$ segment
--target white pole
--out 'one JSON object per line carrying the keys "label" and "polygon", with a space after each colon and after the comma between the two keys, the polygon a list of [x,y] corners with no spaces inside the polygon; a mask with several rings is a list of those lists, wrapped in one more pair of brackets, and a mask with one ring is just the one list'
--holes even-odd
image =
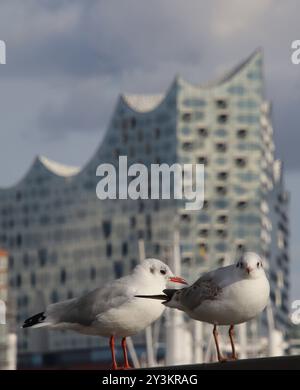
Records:
{"label": "white pole", "polygon": [[209,363],[211,360],[212,352],[213,338],[213,334],[211,334],[209,341],[207,345],[206,353],[205,354],[204,361],[205,363]]}
{"label": "white pole", "polygon": [[198,321],[193,321],[193,338],[192,336],[193,344],[193,363],[199,363],[197,364],[203,363],[203,342],[202,344],[203,336],[203,323]]}
{"label": "white pole", "polygon": [[[157,365],[156,360],[154,354],[152,331],[151,325],[145,329],[146,344],[147,358],[148,367],[152,367],[156,365]],[[139,252],[140,262],[141,262],[146,259],[144,240],[140,239],[138,242],[138,246]]]}
{"label": "white pole", "polygon": [[[191,335],[186,330],[182,313],[180,311],[173,309],[169,309],[167,313],[166,330],[166,365],[176,365],[180,364],[187,363],[191,360],[191,350],[190,346],[191,342]],[[181,271],[180,250],[179,235],[178,231],[175,231],[174,236],[174,244],[173,255],[170,259],[170,267],[175,274],[176,275],[180,275]]]}
{"label": "white pole", "polygon": [[239,358],[244,359],[246,359],[248,354],[247,353],[247,324],[245,323],[243,323],[238,326],[239,346],[240,344],[239,357]]}
{"label": "white pole", "polygon": [[127,337],[127,344],[128,350],[130,354],[134,367],[135,368],[140,368],[140,364],[135,350],[133,342],[131,337]]}

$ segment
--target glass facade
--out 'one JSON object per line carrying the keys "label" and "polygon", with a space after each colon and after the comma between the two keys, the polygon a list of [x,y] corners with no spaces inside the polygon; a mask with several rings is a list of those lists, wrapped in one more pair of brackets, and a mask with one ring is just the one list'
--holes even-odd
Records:
{"label": "glass facade", "polygon": [[[85,167],[80,170],[63,166],[39,156],[25,177],[14,187],[0,190],[0,245],[8,250],[10,257],[10,286],[15,291],[19,325],[27,317],[43,309],[49,303],[81,294],[130,271],[139,259],[138,240],[144,238],[146,257],[168,258],[172,244],[174,229],[180,230],[183,273],[192,282],[203,271],[234,260],[244,249],[257,251],[263,256],[268,272],[274,271],[273,302],[277,325],[284,333],[287,325],[288,279],[288,235],[286,209],[288,204],[280,174],[274,175],[275,160],[272,127],[269,117],[269,105],[263,97],[262,52],[258,50],[242,64],[217,82],[203,87],[192,85],[177,76],[165,95],[145,96],[121,95],[119,99],[104,139],[96,153]],[[179,200],[99,200],[96,196],[97,177],[96,170],[100,163],[111,163],[118,169],[118,158],[121,154],[128,156],[128,165],[139,162],[150,168],[150,164],[197,163],[205,164],[205,208],[196,212],[187,212]],[[72,334],[46,331],[28,332],[19,330],[18,350],[21,355],[100,346],[99,339]],[[278,241],[277,230],[282,233]],[[280,271],[281,285],[277,280]]]}

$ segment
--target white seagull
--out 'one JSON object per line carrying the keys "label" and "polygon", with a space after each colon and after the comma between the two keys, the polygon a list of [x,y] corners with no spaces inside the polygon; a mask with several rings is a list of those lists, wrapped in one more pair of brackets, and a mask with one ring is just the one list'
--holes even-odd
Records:
{"label": "white seagull", "polygon": [[262,260],[256,253],[250,252],[245,252],[235,264],[220,268],[204,274],[195,283],[188,287],[179,290],[169,289],[162,290],[164,294],[153,296],[139,295],[140,298],[149,298],[161,300],[164,305],[171,308],[175,308],[185,312],[193,319],[213,324],[213,333],[217,351],[218,361],[226,361],[221,354],[218,340],[217,325],[229,325],[229,334],[232,350],[232,359],[237,359],[233,337],[234,325],[246,322],[254,318],[263,311],[267,304],[269,296],[270,290],[269,282],[264,272]]}
{"label": "white seagull", "polygon": [[126,337],[133,335],[144,329],[160,317],[165,307],[159,302],[147,301],[136,298],[135,295],[143,293],[157,294],[166,288],[169,282],[187,284],[184,279],[174,276],[169,267],[158,259],[146,259],[133,270],[132,274],[123,277],[94,290],[80,297],[67,300],[49,305],[44,312],[39,313],[25,320],[23,328],[33,327],[31,328],[47,327],[55,329],[64,329],[73,330],[84,334],[110,337],[110,346],[112,357],[112,368],[117,369],[114,345],[114,337],[122,337],[122,346],[124,357],[124,368],[130,368],[128,361],[126,345]]}

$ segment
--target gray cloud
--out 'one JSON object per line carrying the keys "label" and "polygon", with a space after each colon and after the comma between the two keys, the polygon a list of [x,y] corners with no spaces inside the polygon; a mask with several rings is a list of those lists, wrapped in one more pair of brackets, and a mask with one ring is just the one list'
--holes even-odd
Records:
{"label": "gray cloud", "polygon": [[[274,122],[278,144],[278,155],[284,157],[286,168],[292,171],[300,167],[300,155],[297,151],[299,113],[298,109],[299,93],[299,68],[290,64],[290,44],[298,35],[297,0],[291,0],[285,3],[269,0],[255,0],[247,3],[236,0],[200,2],[196,0],[154,0],[150,2],[138,0],[115,1],[77,0],[27,0],[26,4],[19,0],[6,0],[1,3],[0,22],[0,38],[7,41],[8,64],[0,71],[0,80],[18,80],[29,85],[38,83],[42,99],[36,101],[36,106],[31,108],[32,112],[31,135],[39,137],[49,134],[54,143],[75,133],[84,132],[89,134],[104,131],[120,91],[153,93],[165,90],[177,72],[192,82],[200,83],[214,78],[221,72],[235,65],[258,46],[264,46],[266,57],[267,95],[274,103]],[[19,121],[20,128],[24,127],[24,121],[16,117],[14,125]],[[35,100],[29,89],[27,99]],[[281,30],[277,26],[289,26]]]}

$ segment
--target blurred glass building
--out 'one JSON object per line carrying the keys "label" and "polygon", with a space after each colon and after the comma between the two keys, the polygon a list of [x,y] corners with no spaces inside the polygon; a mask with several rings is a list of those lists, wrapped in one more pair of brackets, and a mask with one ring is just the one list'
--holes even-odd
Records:
{"label": "blurred glass building", "polygon": [[[6,248],[10,256],[10,285],[16,294],[17,321],[20,325],[25,318],[44,309],[47,304],[76,296],[129,272],[139,261],[138,241],[143,238],[147,257],[166,259],[170,256],[174,231],[179,230],[183,273],[192,282],[203,271],[231,262],[245,250],[255,251],[262,255],[271,283],[271,298],[275,327],[285,336],[288,326],[289,277],[287,195],[284,188],[281,163],[276,159],[271,120],[271,106],[264,96],[263,61],[262,52],[258,49],[245,61],[215,82],[198,87],[177,76],[165,94],[152,96],[120,95],[103,141],[89,162],[81,169],[65,166],[44,157],[38,157],[22,180],[13,187],[0,190],[0,246]],[[100,163],[111,163],[118,169],[118,156],[128,156],[128,165],[139,162],[150,168],[150,164],[197,163],[205,165],[205,198],[203,210],[186,211],[181,200],[140,199],[136,200],[98,200],[95,189],[100,178],[95,175]],[[19,367],[31,367],[98,362],[109,358],[105,339],[43,330],[20,329],[18,340]],[[267,329],[267,318],[263,314],[257,326]]]}

